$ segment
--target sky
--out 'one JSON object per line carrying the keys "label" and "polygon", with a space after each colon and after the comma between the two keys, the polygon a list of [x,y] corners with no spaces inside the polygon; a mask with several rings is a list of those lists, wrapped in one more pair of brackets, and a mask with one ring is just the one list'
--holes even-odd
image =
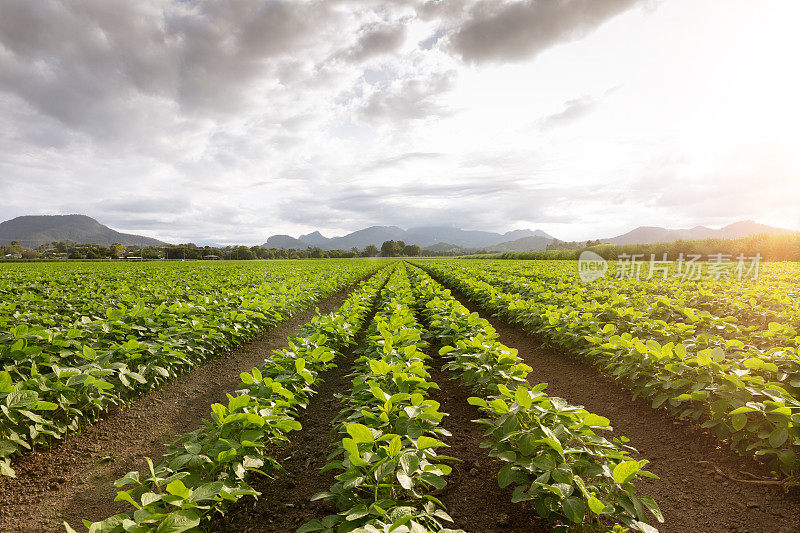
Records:
{"label": "sky", "polygon": [[669,227],[718,226],[744,219],[800,230],[800,75],[797,70],[799,2],[792,0],[382,0],[182,0],[4,0],[0,6],[0,221],[27,214],[86,214],[115,229],[175,242],[261,245],[271,234],[301,235],[318,229],[329,238],[372,225],[444,225],[502,232],[522,228],[541,229],[565,241],[616,236],[642,224]]}

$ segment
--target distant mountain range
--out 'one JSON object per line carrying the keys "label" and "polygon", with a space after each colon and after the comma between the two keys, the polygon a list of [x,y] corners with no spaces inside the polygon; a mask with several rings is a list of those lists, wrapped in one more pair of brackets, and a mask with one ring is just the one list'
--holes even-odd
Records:
{"label": "distant mountain range", "polygon": [[[407,244],[415,244],[427,250],[441,252],[471,253],[480,250],[495,252],[544,250],[556,239],[543,231],[524,229],[500,233],[462,229],[449,226],[423,226],[405,230],[395,226],[371,226],[340,237],[327,238],[317,231],[295,238],[288,235],[272,235],[262,246],[267,248],[302,249],[318,246],[324,250],[349,250],[354,247],[360,250],[371,244],[379,247],[386,240],[403,241]],[[43,244],[62,241],[75,243],[108,245],[119,242],[127,246],[159,246],[167,243],[152,238],[118,232],[85,215],[38,215],[19,217],[0,223],[0,244],[7,244],[14,240],[29,248],[35,248]],[[688,229],[669,229],[660,227],[642,226],[622,235],[599,240],[603,243],[620,244],[641,244],[711,238],[730,239],[759,234],[782,234],[797,233],[793,230],[773,227],[748,220],[732,223],[718,230],[700,226]]]}
{"label": "distant mountain range", "polygon": [[35,248],[43,244],[54,242],[69,242],[83,244],[98,244],[107,246],[117,242],[127,246],[156,246],[166,244],[156,239],[142,236],[118,232],[100,223],[89,216],[73,214],[74,215],[48,215],[22,216],[0,223],[0,244],[8,244],[13,240],[19,241],[22,246],[29,248]]}
{"label": "distant mountain range", "polygon": [[642,226],[622,235],[605,239],[600,239],[602,243],[619,244],[646,244],[684,240],[707,239],[711,238],[726,239],[732,239],[761,234],[767,234],[771,235],[797,233],[793,230],[779,228],[757,223],[751,220],[732,223],[719,229],[714,229],[703,226],[698,226],[688,229],[669,229],[660,227]]}
{"label": "distant mountain range", "polygon": [[[286,235],[274,235],[262,246],[270,248],[301,249],[317,246],[325,250],[341,249],[348,250],[354,247],[361,249],[370,244],[379,246],[386,240],[401,240],[408,244],[416,244],[429,251],[438,252],[472,253],[482,249],[492,252],[545,250],[556,239],[542,230],[517,230],[504,233],[464,230],[447,226],[428,226],[404,230],[395,226],[373,226],[340,237],[326,238],[318,230],[296,238]],[[750,220],[736,222],[719,229],[700,226],[688,229],[671,229],[659,227],[642,226],[622,235],[599,240],[603,243],[618,244],[647,244],[680,240],[706,239],[710,238],[731,239],[760,234],[788,234],[796,231],[760,224]]]}
{"label": "distant mountain range", "polygon": [[416,244],[423,248],[445,245],[451,247],[469,249],[479,249],[488,248],[504,243],[536,238],[536,242],[552,243],[553,237],[540,230],[515,230],[503,234],[484,231],[467,230],[446,226],[432,226],[418,227],[405,230],[395,226],[372,226],[340,237],[326,238],[318,231],[295,238],[287,235],[273,235],[262,246],[269,248],[285,248],[304,249],[308,247],[319,247],[325,250],[348,250],[354,247],[361,249],[371,244],[380,247],[385,240],[402,241],[410,245]]}

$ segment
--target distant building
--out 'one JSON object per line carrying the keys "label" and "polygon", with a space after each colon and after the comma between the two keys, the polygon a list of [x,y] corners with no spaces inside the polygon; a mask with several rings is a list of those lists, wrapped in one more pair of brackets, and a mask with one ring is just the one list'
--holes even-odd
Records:
{"label": "distant building", "polygon": [[139,256],[127,256],[122,258],[123,260],[138,261],[142,261],[143,259],[143,257]]}
{"label": "distant building", "polygon": [[209,254],[211,255],[207,255],[203,256],[203,260],[218,260],[221,258],[217,255]]}
{"label": "distant building", "polygon": [[1,257],[4,259],[21,259],[23,255],[19,254],[11,253],[13,254],[7,254]]}

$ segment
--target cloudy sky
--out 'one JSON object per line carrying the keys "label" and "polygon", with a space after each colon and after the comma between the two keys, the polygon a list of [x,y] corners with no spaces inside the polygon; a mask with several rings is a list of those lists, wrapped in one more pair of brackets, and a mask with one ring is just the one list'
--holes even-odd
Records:
{"label": "cloudy sky", "polygon": [[261,243],[274,233],[300,234],[318,229],[330,237],[375,224],[408,227],[435,224],[499,231],[537,227],[565,240],[613,236],[643,224],[672,227],[717,226],[744,219],[800,229],[800,104],[800,76],[797,72],[799,2],[763,0],[393,0],[225,0],[0,0],[0,221],[24,214],[87,214],[112,227],[176,242]]}

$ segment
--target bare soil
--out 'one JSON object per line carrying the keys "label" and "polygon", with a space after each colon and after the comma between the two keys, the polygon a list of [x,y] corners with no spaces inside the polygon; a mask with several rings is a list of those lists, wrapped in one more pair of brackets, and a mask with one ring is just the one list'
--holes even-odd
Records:
{"label": "bare soil", "polygon": [[[336,438],[332,431],[332,423],[343,406],[334,394],[349,391],[352,351],[338,361],[339,366],[326,372],[315,396],[299,419],[304,429],[293,434],[290,443],[277,453],[283,469],[270,477],[256,477],[250,480],[251,486],[263,494],[257,500],[243,499],[228,508],[227,513],[213,524],[213,531],[223,533],[258,533],[294,531],[307,521],[338,512],[333,502],[309,501],[315,493],[328,490],[336,472],[321,473]],[[528,505],[511,504],[511,490],[498,488],[497,475],[503,464],[489,456],[479,445],[484,431],[471,420],[481,417],[477,409],[466,402],[470,391],[440,371],[441,362],[436,355],[432,363],[431,376],[441,389],[431,391],[431,398],[441,403],[441,411],[449,414],[441,424],[454,435],[443,439],[450,447],[440,452],[461,460],[452,463],[454,470],[447,480],[449,484],[436,496],[444,503],[456,526],[469,531],[486,533],[503,532],[515,533],[547,531],[546,525]]]}
{"label": "bare soil", "polygon": [[[728,476],[741,479],[743,470],[761,477],[770,477],[770,472],[750,458],[737,455],[718,439],[689,422],[676,420],[663,410],[653,409],[648,401],[640,399],[632,401],[632,392],[612,377],[605,375],[583,357],[545,345],[542,339],[490,316],[485,311],[483,315],[496,328],[501,343],[519,350],[519,355],[534,369],[528,376],[532,383],[547,382],[547,392],[610,419],[616,435],[630,438],[630,445],[639,451],[637,459],[649,459],[648,469],[659,476],[659,480],[643,479],[637,482],[638,492],[654,497],[664,514],[665,524],[649,521],[664,533],[682,533],[695,531],[729,533],[797,533],[800,529],[800,490],[796,487],[788,493],[771,486],[737,482],[719,474],[704,461],[710,462]],[[479,305],[454,289],[451,293],[472,311],[478,311]]]}
{"label": "bare soil", "polygon": [[479,410],[467,402],[467,397],[474,396],[468,388],[451,379],[441,369],[442,361],[436,350],[432,350],[431,377],[439,386],[440,390],[432,390],[429,397],[441,403],[440,410],[448,414],[441,425],[451,432],[452,436],[441,439],[451,447],[442,450],[441,454],[451,456],[461,460],[455,464],[443,493],[437,496],[444,503],[456,526],[466,531],[492,533],[530,533],[550,530],[547,522],[539,517],[533,507],[526,502],[511,503],[512,487],[498,488],[498,473],[506,463],[489,456],[488,450],[479,446],[485,440],[483,426],[472,421],[484,417]]}
{"label": "bare soil", "polygon": [[273,453],[283,468],[270,477],[256,476],[249,480],[250,485],[262,494],[256,499],[244,498],[228,507],[225,517],[217,518],[212,527],[213,531],[223,533],[254,533],[295,531],[307,521],[338,512],[334,502],[311,502],[309,498],[318,492],[328,490],[333,480],[333,472],[320,473],[320,469],[327,463],[327,457],[333,450],[334,435],[332,421],[343,407],[334,394],[346,392],[350,387],[349,374],[352,362],[352,352],[348,352],[335,360],[338,366],[323,373],[315,395],[298,419],[303,429],[290,434],[290,443]]}
{"label": "bare soil", "polygon": [[294,334],[318,312],[327,314],[339,307],[351,289],[347,288],[298,313],[257,338],[224,355],[217,357],[123,407],[110,411],[100,420],[51,448],[18,458],[14,463],[17,478],[0,477],[0,532],[64,532],[62,522],[66,521],[78,531],[85,530],[80,519],[99,520],[130,508],[123,502],[113,502],[116,492],[112,482],[129,471],[147,469],[144,457],[160,458],[175,436],[196,429],[209,414],[211,404],[222,401],[240,385],[240,372],[251,369],[269,356],[273,350],[285,346],[286,337]]}

